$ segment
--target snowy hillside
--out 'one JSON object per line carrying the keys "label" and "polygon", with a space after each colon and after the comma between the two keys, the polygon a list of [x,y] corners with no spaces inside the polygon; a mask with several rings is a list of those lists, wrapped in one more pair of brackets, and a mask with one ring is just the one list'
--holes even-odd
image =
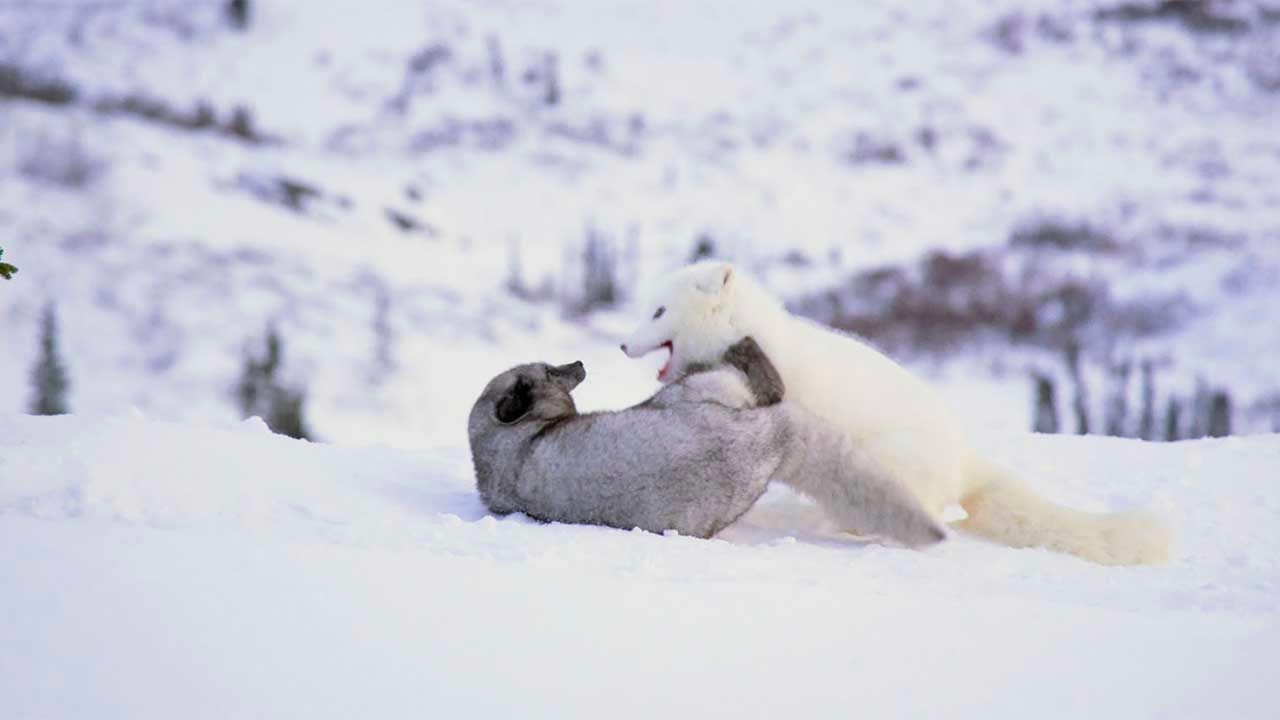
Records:
{"label": "snowy hillside", "polygon": [[7,717],[461,717],[864,716],[1258,718],[1274,717],[1273,671],[1280,658],[1280,536],[1275,530],[1280,437],[1152,445],[1123,440],[1004,436],[991,449],[1058,499],[1093,509],[1148,507],[1174,525],[1179,545],[1167,567],[1106,568],[1044,551],[1006,549],[958,536],[925,553],[861,544],[822,531],[813,507],[785,492],[772,492],[742,521],[711,541],[486,516],[473,490],[469,460],[460,448],[412,451],[315,445],[269,434],[259,421],[199,425],[158,422],[130,413],[118,417],[0,418],[0,617],[0,715]]}
{"label": "snowy hillside", "polygon": [[[600,355],[594,365],[633,387],[649,372],[604,355],[623,322],[565,319],[581,290],[579,259],[589,236],[616,252],[623,300],[654,274],[684,262],[699,242],[758,271],[791,300],[812,299],[880,267],[914,268],[930,253],[986,252],[1007,273],[1094,283],[1169,320],[1154,335],[1110,337],[1090,348],[1093,363],[1151,360],[1160,367],[1160,393],[1188,394],[1197,376],[1236,393],[1238,428],[1256,433],[1280,421],[1279,324],[1253,322],[1280,302],[1280,108],[1277,9],[1270,3],[1212,3],[1207,18],[1116,1],[841,3],[591,1],[314,2],[253,0],[246,28],[229,24],[222,0],[102,3],[86,1],[0,5],[0,244],[22,273],[0,288],[0,374],[11,379],[10,410],[24,408],[23,376],[34,359],[38,310],[49,299],[59,304],[76,409],[96,411],[135,405],[161,417],[234,418],[230,392],[245,348],[272,322],[282,330],[293,380],[307,386],[312,424],[324,439],[414,445],[451,436],[470,393],[496,367],[556,353]],[[967,398],[975,385],[988,388],[975,412],[1017,430],[1029,424],[1028,366],[1062,373],[1058,352],[969,336],[942,359],[901,355]],[[1018,229],[1046,218],[1095,229],[1105,250],[1071,248],[1003,259]],[[849,301],[879,309],[876,294]]]}

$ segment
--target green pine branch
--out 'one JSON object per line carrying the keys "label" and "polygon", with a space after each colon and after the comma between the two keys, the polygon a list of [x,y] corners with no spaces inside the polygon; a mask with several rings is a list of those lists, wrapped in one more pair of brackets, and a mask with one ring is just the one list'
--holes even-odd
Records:
{"label": "green pine branch", "polygon": [[[12,279],[13,274],[18,273],[18,268],[12,264],[0,262],[0,275],[6,280]],[[3,248],[0,248],[0,259],[1,261],[4,253]]]}

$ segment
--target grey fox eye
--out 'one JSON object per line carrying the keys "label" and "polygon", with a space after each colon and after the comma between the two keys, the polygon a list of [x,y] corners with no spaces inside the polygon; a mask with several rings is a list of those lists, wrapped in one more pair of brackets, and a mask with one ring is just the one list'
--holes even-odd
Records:
{"label": "grey fox eye", "polygon": [[655,312],[652,319],[655,320],[660,318],[664,314],[666,309],[665,306],[659,306]]}

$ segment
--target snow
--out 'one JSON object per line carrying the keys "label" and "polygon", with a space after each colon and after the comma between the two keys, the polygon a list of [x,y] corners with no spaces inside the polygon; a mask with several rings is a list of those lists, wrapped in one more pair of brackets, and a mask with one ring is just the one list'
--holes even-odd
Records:
{"label": "snow", "polygon": [[[714,541],[487,517],[474,492],[462,418],[486,380],[517,362],[584,360],[590,376],[576,394],[581,410],[623,407],[651,394],[661,354],[631,362],[616,344],[649,309],[636,302],[646,282],[683,262],[702,235],[789,301],[838,286],[854,273],[943,251],[1001,250],[1018,224],[1043,216],[1105,229],[1121,247],[1113,254],[1041,253],[1036,272],[1104,283],[1117,298],[1182,297],[1195,311],[1185,325],[1121,351],[1158,363],[1160,404],[1203,379],[1234,391],[1238,427],[1249,433],[1280,429],[1265,402],[1280,396],[1280,324],[1269,322],[1280,303],[1280,95],[1249,78],[1273,67],[1280,25],[1259,21],[1247,35],[1191,33],[1172,22],[1106,23],[1093,16],[1108,0],[837,2],[566,0],[256,2],[247,33],[226,28],[220,1],[0,3],[0,63],[74,83],[85,103],[64,108],[0,96],[0,244],[20,272],[0,292],[0,519],[0,717],[497,716],[931,716],[1274,717],[1280,595],[1280,434],[1171,444],[1029,435],[1029,367],[1061,375],[1059,356],[1003,344],[901,359],[963,411],[983,446],[1064,504],[1096,510],[1148,509],[1171,522],[1179,544],[1164,567],[1104,568],[1045,551],[1004,549],[959,536],[925,553],[856,543],[833,532],[811,505],[779,489]],[[307,421],[325,444],[290,441],[239,417],[231,392],[245,351],[271,324],[282,331],[287,381],[307,388]],[[239,105],[274,142],[258,145],[89,109],[91,101],[135,93],[186,113],[206,101],[222,121]],[[41,307],[56,301],[75,416],[23,417]],[[625,257],[621,306],[577,318],[559,305],[576,290],[574,260],[589,229],[609,237]],[[541,84],[523,78],[555,53],[563,96],[554,108],[540,103]],[[281,178],[316,186],[318,197],[292,208],[269,192]],[[893,148],[888,160],[854,159],[860,142]],[[434,65],[410,79],[413,59],[440,52]],[[423,223],[407,233],[388,220],[391,211]],[[1084,371],[1097,392],[1108,380],[1097,365]],[[58,177],[80,161],[85,178]]]}
{"label": "snow", "polygon": [[924,553],[860,543],[830,532],[810,503],[775,489],[747,516],[712,541],[488,516],[474,492],[469,457],[457,444],[418,450],[314,444],[271,435],[258,420],[204,425],[155,420],[134,411],[113,416],[0,417],[0,588],[0,713],[8,717],[505,716],[559,717],[705,715],[1040,717],[1272,717],[1272,670],[1280,656],[1280,538],[1275,531],[1280,436],[1164,444],[996,433],[982,439],[989,449],[1059,500],[1095,510],[1146,507],[1172,523],[1179,541],[1173,562],[1162,567],[1106,568],[1045,551],[1001,548],[959,535]]}

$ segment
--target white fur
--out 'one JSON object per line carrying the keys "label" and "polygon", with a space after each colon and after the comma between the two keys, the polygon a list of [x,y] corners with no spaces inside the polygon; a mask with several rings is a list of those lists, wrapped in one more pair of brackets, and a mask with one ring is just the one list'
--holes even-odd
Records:
{"label": "white fur", "polygon": [[688,365],[712,362],[741,337],[752,335],[780,372],[786,387],[786,398],[845,429],[851,438],[914,494],[939,521],[948,505],[960,504],[969,515],[959,528],[1015,547],[1040,546],[1074,554],[1106,565],[1165,562],[1169,551],[1169,534],[1156,522],[1140,515],[1084,513],[1052,504],[1006,470],[976,455],[959,419],[930,385],[866,343],[792,315],[750,278],[726,263],[702,262],[674,272],[657,288],[651,312],[665,308],[659,317],[642,323],[622,347],[631,357],[638,357],[672,342],[671,372],[660,379],[671,381]]}

